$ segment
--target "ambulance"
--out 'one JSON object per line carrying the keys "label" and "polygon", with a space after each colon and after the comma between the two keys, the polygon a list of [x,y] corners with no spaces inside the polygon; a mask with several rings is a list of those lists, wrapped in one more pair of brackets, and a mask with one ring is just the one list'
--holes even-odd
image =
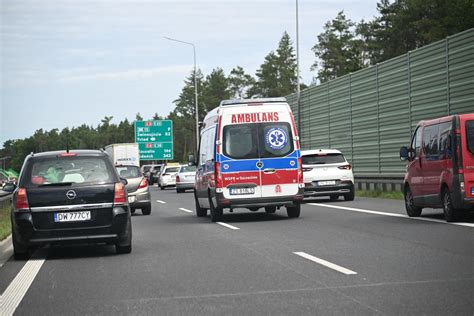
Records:
{"label": "ambulance", "polygon": [[300,207],[304,194],[304,186],[299,141],[292,113],[285,98],[264,98],[258,99],[222,101],[219,106],[208,113],[203,121],[199,151],[196,163],[197,167],[194,190],[197,217],[207,216],[207,210],[210,211],[211,220],[215,222],[221,220],[224,210],[232,211],[237,208],[245,208],[255,212],[262,208],[268,213],[275,213],[278,208],[285,207],[289,218],[300,217]]}

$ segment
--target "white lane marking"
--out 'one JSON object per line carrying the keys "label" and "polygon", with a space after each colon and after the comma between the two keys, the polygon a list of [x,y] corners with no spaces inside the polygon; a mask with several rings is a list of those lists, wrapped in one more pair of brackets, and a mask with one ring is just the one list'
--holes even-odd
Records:
{"label": "white lane marking", "polygon": [[10,258],[13,252],[13,246],[11,245],[9,245],[0,256],[0,268],[4,265],[6,261]]}
{"label": "white lane marking", "polygon": [[225,227],[229,228],[233,230],[238,230],[241,229],[232,225],[230,225],[226,223],[221,222],[217,222],[215,223]]}
{"label": "white lane marking", "polygon": [[157,200],[157,202],[162,204],[166,204],[166,202],[161,200]]}
{"label": "white lane marking", "polygon": [[443,220],[434,219],[430,218],[422,217],[410,217],[406,215],[393,213],[383,212],[363,209],[347,207],[332,205],[320,203],[308,203],[309,205],[340,209],[345,210],[357,212],[373,214],[387,216],[397,217],[417,220],[447,224],[462,226],[469,227],[474,227],[474,223],[463,223],[447,222]]}
{"label": "white lane marking", "polygon": [[292,252],[295,254],[309,260],[327,267],[347,275],[354,275],[358,273],[351,270],[350,270],[322,259],[316,257],[311,255],[304,252]]}
{"label": "white lane marking", "polygon": [[21,270],[7,288],[4,292],[0,299],[0,315],[11,315],[13,314],[25,295],[45,261],[45,258],[37,258],[37,251],[29,261],[28,260]]}
{"label": "white lane marking", "polygon": [[193,213],[194,212],[185,208],[179,208],[179,210],[189,213]]}

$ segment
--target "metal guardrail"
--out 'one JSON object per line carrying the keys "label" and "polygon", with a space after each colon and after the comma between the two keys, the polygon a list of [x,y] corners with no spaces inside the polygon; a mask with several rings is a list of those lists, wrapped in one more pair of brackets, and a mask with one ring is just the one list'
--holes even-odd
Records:
{"label": "metal guardrail", "polygon": [[12,200],[12,194],[10,194],[0,197],[0,208],[3,208],[11,204]]}

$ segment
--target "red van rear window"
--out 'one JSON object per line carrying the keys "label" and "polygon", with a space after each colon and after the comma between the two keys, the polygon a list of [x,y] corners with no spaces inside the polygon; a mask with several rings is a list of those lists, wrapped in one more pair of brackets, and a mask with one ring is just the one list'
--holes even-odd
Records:
{"label": "red van rear window", "polygon": [[472,120],[468,121],[466,121],[466,136],[467,146],[469,151],[474,154],[474,121]]}

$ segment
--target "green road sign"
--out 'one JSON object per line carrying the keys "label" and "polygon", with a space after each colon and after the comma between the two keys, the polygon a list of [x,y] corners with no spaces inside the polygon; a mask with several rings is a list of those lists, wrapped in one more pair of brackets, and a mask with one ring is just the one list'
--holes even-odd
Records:
{"label": "green road sign", "polygon": [[173,145],[171,141],[166,143],[139,143],[140,160],[173,160]]}
{"label": "green road sign", "polygon": [[135,121],[135,142],[139,144],[140,160],[173,160],[173,128],[171,120],[152,120],[148,121]]}

